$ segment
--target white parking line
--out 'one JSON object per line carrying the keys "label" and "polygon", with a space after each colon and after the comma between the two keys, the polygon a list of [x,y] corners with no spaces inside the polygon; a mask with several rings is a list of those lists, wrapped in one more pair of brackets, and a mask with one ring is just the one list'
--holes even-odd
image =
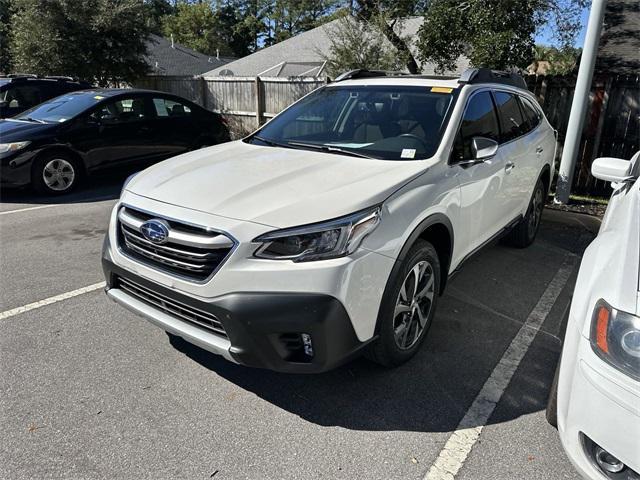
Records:
{"label": "white parking line", "polygon": [[465,415],[447,441],[436,460],[425,476],[423,480],[453,480],[466,460],[474,445],[477,441],[484,426],[490,417],[540,328],[551,310],[573,270],[575,263],[575,258],[569,256],[563,263],[505,352]]}
{"label": "white parking line", "polygon": [[103,288],[105,286],[105,282],[100,282],[95,284],[83,287],[78,289],[54,296],[32,303],[19,307],[5,311],[0,313],[0,320],[4,320],[10,317],[62,301],[71,298]]}
{"label": "white parking line", "polygon": [[36,210],[60,206],[63,204],[46,204],[48,205],[43,205],[12,210],[4,211],[0,211],[0,215],[6,215],[16,213]]}

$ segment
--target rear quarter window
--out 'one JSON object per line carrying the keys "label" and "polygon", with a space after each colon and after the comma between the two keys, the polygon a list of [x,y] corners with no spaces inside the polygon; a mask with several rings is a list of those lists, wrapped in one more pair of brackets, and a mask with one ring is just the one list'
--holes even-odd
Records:
{"label": "rear quarter window", "polygon": [[517,96],[510,93],[497,91],[494,94],[500,118],[501,136],[501,143],[510,141],[526,133],[526,124],[521,112]]}

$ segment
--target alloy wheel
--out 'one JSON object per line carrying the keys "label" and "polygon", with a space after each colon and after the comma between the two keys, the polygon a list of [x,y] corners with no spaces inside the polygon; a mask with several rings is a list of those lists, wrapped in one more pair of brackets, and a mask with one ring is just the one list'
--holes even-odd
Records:
{"label": "alloy wheel", "polygon": [[530,237],[536,232],[541,218],[543,207],[543,193],[541,188],[537,188],[531,203],[529,216],[528,223],[528,231]]}
{"label": "alloy wheel", "polygon": [[419,262],[410,270],[402,283],[397,299],[394,311],[393,326],[396,345],[403,350],[408,350],[418,342],[427,325],[435,294],[435,277],[433,267],[428,261],[423,260]]}
{"label": "alloy wheel", "polygon": [[55,158],[45,164],[42,175],[45,185],[51,190],[59,192],[69,189],[75,179],[76,174],[73,165],[68,161],[64,159]]}

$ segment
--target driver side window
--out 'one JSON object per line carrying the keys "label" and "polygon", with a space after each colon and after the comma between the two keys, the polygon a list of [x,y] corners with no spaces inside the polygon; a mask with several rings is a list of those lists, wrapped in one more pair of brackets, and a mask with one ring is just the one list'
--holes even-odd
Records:
{"label": "driver side window", "polygon": [[125,98],[114,101],[105,103],[96,109],[89,117],[106,125],[116,125],[145,119],[146,115],[145,108],[145,102],[144,98]]}
{"label": "driver side window", "polygon": [[491,94],[487,90],[474,95],[468,103],[454,144],[454,148],[452,154],[452,161],[456,162],[473,159],[472,142],[473,137],[483,137],[498,141],[499,139],[499,130],[497,116]]}

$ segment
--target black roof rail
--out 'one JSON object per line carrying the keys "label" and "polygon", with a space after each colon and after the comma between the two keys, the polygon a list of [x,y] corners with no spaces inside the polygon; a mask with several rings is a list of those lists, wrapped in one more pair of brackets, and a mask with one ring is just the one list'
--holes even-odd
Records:
{"label": "black roof rail", "polygon": [[488,68],[469,68],[461,75],[458,81],[459,84],[495,83],[513,86],[518,88],[527,89],[526,83],[523,77],[516,73],[497,70],[493,70]]}

